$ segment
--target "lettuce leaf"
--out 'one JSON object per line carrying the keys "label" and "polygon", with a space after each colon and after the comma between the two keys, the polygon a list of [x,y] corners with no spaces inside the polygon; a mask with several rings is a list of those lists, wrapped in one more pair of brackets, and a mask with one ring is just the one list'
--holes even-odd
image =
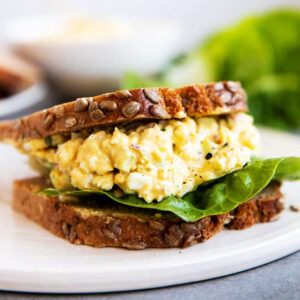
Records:
{"label": "lettuce leaf", "polygon": [[71,195],[80,197],[84,196],[99,195],[105,196],[121,204],[140,208],[153,209],[160,211],[168,211],[188,222],[193,222],[207,216],[216,215],[228,212],[250,199],[259,193],[262,189],[266,187],[272,179],[285,180],[295,180],[300,179],[300,157],[289,157],[287,158],[277,158],[253,161],[243,168],[216,180],[211,181],[207,184],[202,184],[194,191],[187,194],[181,198],[171,196],[166,198],[160,202],[147,203],[143,200],[132,194],[127,194],[121,197],[116,197],[114,193],[110,191],[78,190],[72,191],[61,191],[50,188],[41,191],[38,193],[50,196]]}
{"label": "lettuce leaf", "polygon": [[184,85],[204,82],[228,80],[236,80],[241,81],[248,94],[248,100],[250,111],[257,123],[284,129],[300,129],[300,107],[299,103],[300,93],[300,10],[296,8],[281,8],[281,9],[245,18],[242,21],[209,36],[201,42],[198,46],[166,65],[160,73],[151,77],[144,78],[132,73],[125,75],[122,88],[131,88],[147,86],[167,86],[174,87]]}

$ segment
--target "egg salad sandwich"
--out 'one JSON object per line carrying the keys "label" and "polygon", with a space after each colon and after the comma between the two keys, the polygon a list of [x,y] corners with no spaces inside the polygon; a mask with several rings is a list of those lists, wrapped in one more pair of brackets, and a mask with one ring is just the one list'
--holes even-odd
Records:
{"label": "egg salad sandwich", "polygon": [[188,86],[173,89],[167,88],[145,88],[130,90],[122,90],[93,97],[79,98],[75,101],[62,104],[19,119],[0,123],[0,140],[11,144],[27,156],[31,166],[40,173],[40,177],[14,181],[12,205],[14,209],[58,236],[66,239],[75,244],[83,244],[97,247],[112,246],[134,249],[174,247],[185,247],[208,239],[223,228],[234,229],[243,229],[260,222],[269,222],[276,218],[283,209],[282,195],[280,191],[280,184],[283,179],[292,180],[300,179],[300,159],[295,157],[266,159],[259,158],[260,148],[259,134],[250,115],[246,114],[247,108],[246,94],[238,82],[229,81]]}

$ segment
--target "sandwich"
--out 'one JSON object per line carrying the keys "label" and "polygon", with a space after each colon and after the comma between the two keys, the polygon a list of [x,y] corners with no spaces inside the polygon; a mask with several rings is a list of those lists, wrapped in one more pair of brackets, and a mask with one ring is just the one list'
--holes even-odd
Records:
{"label": "sandwich", "polygon": [[143,88],[131,90],[122,90],[93,97],[85,97],[50,108],[16,120],[0,122],[0,141],[11,144],[28,157],[28,163],[39,173],[39,177],[14,181],[12,208],[58,236],[66,239],[73,244],[82,244],[97,247],[111,246],[132,249],[184,247],[207,240],[222,229],[244,229],[260,222],[269,222],[276,219],[284,208],[280,186],[282,180],[300,180],[300,158],[292,157],[266,159],[260,158],[260,138],[251,116],[247,114],[247,104],[246,93],[238,82],[229,81],[180,87],[175,89],[165,88]]}

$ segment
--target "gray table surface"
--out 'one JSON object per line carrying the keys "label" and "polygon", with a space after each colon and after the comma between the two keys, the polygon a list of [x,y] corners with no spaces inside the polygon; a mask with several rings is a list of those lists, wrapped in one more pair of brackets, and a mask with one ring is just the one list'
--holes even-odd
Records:
{"label": "gray table surface", "polygon": [[257,268],[236,274],[224,277],[206,281],[164,288],[149,290],[127,292],[80,295],[48,295],[0,292],[0,298],[7,299],[37,299],[41,298],[46,299],[97,299],[128,299],[137,300],[141,299],[145,300],[156,299],[176,300],[183,299],[200,299],[211,300],[220,299],[224,300],[231,299],[240,299],[238,300],[249,299],[253,300],[260,299],[279,299],[300,300],[300,251],[279,260]]}

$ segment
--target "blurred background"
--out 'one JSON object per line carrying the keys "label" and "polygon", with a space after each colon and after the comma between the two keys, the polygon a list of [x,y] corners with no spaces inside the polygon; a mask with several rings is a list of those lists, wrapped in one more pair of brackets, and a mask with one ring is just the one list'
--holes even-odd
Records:
{"label": "blurred background", "polygon": [[19,0],[1,1],[0,20],[0,119],[16,117],[62,102],[74,99],[81,96],[90,96],[123,88],[135,88],[147,86],[175,86],[221,80],[240,80],[247,91],[250,111],[254,116],[257,123],[286,130],[298,131],[300,127],[300,0],[254,0],[250,1],[230,0],[225,1],[217,0],[204,1],[188,0],[182,1],[170,0],[132,1],[112,0],[108,1],[92,0],[40,0]]}

